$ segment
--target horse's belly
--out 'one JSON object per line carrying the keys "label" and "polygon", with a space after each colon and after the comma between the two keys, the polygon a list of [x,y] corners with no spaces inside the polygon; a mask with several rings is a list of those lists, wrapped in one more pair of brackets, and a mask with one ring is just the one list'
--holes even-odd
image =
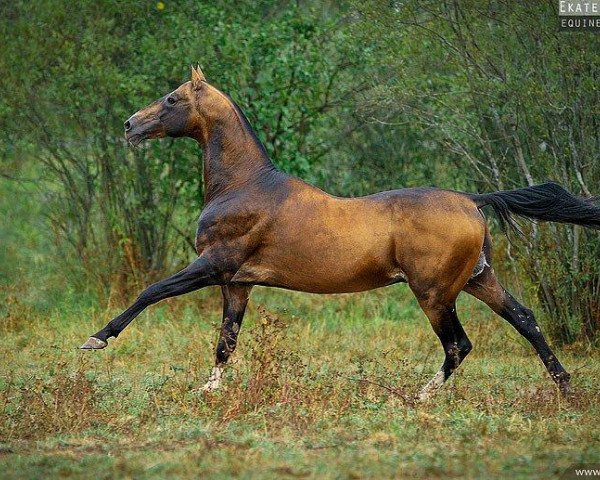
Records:
{"label": "horse's belly", "polygon": [[406,280],[403,273],[397,266],[385,248],[346,248],[340,246],[322,249],[308,243],[307,247],[297,250],[293,247],[271,252],[262,252],[244,264],[236,274],[232,281],[258,284],[314,293],[343,293],[369,290]]}

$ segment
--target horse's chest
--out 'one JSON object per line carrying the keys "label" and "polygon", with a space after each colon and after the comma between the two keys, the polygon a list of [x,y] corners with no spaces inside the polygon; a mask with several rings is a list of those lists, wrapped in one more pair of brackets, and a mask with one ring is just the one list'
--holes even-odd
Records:
{"label": "horse's chest", "polygon": [[217,246],[236,248],[243,248],[243,245],[251,241],[252,237],[257,236],[256,227],[258,220],[257,216],[243,211],[235,211],[215,212],[210,211],[203,212],[199,219],[196,233],[195,244],[196,250],[198,254],[210,247]]}

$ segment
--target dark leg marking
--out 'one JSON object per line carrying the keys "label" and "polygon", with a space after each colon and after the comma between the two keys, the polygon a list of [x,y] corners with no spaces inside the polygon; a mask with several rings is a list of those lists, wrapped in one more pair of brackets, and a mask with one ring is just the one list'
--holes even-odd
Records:
{"label": "dark leg marking", "polygon": [[547,343],[535,318],[532,311],[519,303],[509,292],[505,291],[505,300],[503,308],[498,313],[514,327],[522,336],[526,338],[536,351],[553,379],[565,393],[569,391],[569,386],[570,374],[566,371],[553,352]]}
{"label": "dark leg marking", "polygon": [[218,281],[210,262],[207,257],[203,256],[198,258],[183,270],[168,278],[160,281],[150,286],[141,293],[133,304],[122,313],[109,322],[104,328],[92,336],[81,348],[86,349],[97,349],[106,347],[108,338],[118,336],[128,324],[142,312],[147,307],[164,299],[184,294],[214,284]]}
{"label": "dark leg marking", "polygon": [[223,304],[223,317],[220,337],[216,349],[216,365],[224,364],[228,361],[229,357],[235,350],[237,343],[237,339],[241,326],[252,286],[230,285],[222,286]]}
{"label": "dark leg marking", "polygon": [[237,344],[237,339],[240,329],[252,286],[231,284],[222,286],[223,304],[223,317],[220,337],[216,349],[216,362],[207,383],[199,390],[203,391],[213,391],[219,389],[224,366],[235,349]]}
{"label": "dark leg marking", "polygon": [[457,317],[455,303],[450,306],[437,305],[433,305],[423,302],[421,306],[430,320],[431,324],[443,347],[445,355],[444,361],[440,369],[421,391],[418,396],[418,401],[423,401],[429,398],[448,379],[469,353],[472,349],[472,345]]}
{"label": "dark leg marking", "polygon": [[467,284],[464,290],[484,302],[495,312],[511,324],[534,348],[544,364],[550,375],[564,393],[568,393],[570,376],[556,357],[547,343],[535,318],[532,311],[519,303],[514,297],[499,284],[491,268],[487,267],[481,275]]}

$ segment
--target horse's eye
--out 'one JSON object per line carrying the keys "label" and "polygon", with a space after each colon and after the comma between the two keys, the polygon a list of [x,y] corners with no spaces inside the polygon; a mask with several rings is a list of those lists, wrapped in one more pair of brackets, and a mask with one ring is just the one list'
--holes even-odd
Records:
{"label": "horse's eye", "polygon": [[176,103],[176,99],[174,97],[170,96],[168,97],[167,98],[167,103],[170,105],[174,105]]}

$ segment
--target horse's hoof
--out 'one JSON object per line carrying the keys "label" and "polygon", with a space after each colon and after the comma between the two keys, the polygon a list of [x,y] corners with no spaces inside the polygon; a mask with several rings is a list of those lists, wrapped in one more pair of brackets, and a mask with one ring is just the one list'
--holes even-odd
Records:
{"label": "horse's hoof", "polygon": [[105,348],[107,346],[107,342],[101,340],[95,337],[89,337],[89,338],[80,348],[80,349],[87,350],[97,350]]}
{"label": "horse's hoof", "polygon": [[214,392],[220,389],[220,382],[216,381],[208,381],[204,386],[199,389],[199,392],[203,393],[207,393]]}
{"label": "horse's hoof", "polygon": [[432,392],[428,391],[421,391],[421,392],[414,396],[412,399],[415,405],[427,403],[432,397],[433,396]]}
{"label": "horse's hoof", "polygon": [[559,388],[561,395],[565,397],[569,397],[572,393],[571,389],[570,384],[568,381],[564,381],[559,384]]}
{"label": "horse's hoof", "polygon": [[207,383],[203,387],[193,390],[192,393],[196,394],[200,394],[213,392],[219,389],[221,384],[222,372],[222,367],[217,366],[214,367],[210,376]]}
{"label": "horse's hoof", "polygon": [[571,376],[568,372],[564,371],[554,376],[554,379],[558,386],[560,393],[565,397],[571,395],[570,380]]}

